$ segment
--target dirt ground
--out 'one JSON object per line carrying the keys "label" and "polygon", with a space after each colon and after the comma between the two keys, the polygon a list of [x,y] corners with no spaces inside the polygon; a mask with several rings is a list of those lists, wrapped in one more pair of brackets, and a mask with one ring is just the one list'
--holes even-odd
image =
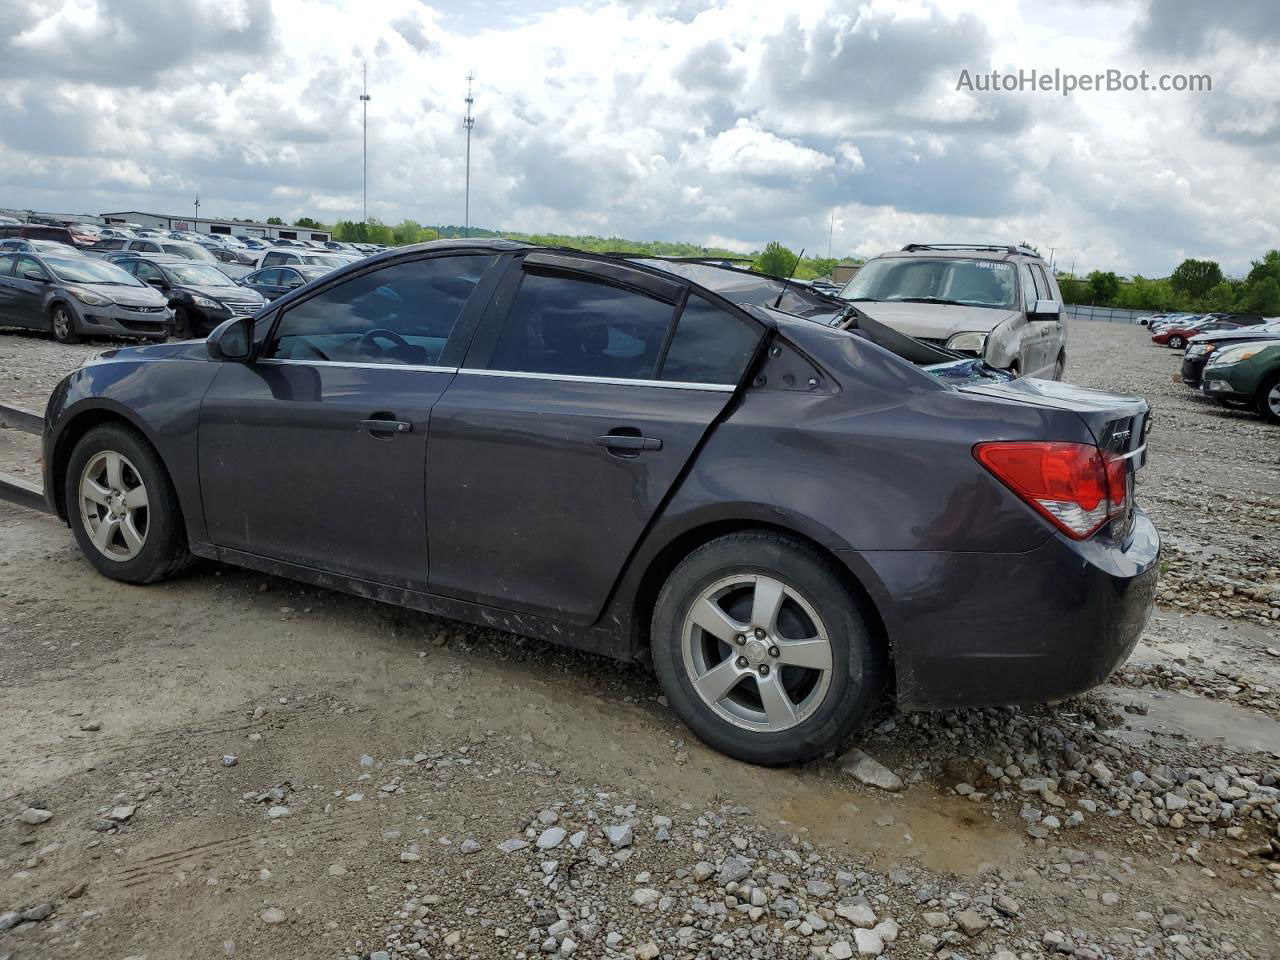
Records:
{"label": "dirt ground", "polygon": [[[1280,430],[1198,399],[1173,379],[1179,356],[1149,345],[1143,328],[1074,322],[1068,380],[1148,396],[1156,417],[1138,495],[1167,539],[1161,603],[1132,661],[1098,692],[1052,707],[899,716],[887,711],[858,745],[906,781],[892,792],[855,781],[841,757],[774,771],[737,764],[701,746],[667,711],[652,676],[637,668],[211,563],[172,583],[136,589],[101,578],[79,556],[68,529],[51,517],[0,504],[0,936],[0,959],[459,957],[986,957],[1280,958]],[[66,347],[39,336],[0,331],[0,399],[40,408],[58,378],[104,344]],[[0,428],[0,470],[38,479],[37,438]]]}

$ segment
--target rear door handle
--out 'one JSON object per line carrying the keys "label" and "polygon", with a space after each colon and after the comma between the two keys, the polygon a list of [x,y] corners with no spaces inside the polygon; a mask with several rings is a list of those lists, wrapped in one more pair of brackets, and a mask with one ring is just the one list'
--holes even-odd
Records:
{"label": "rear door handle", "polygon": [[370,432],[381,433],[412,433],[413,426],[411,422],[386,419],[368,419],[359,421],[359,427]]}
{"label": "rear door handle", "polygon": [[661,450],[663,445],[660,439],[641,436],[609,434],[595,438],[594,444],[608,448],[636,451],[647,450]]}

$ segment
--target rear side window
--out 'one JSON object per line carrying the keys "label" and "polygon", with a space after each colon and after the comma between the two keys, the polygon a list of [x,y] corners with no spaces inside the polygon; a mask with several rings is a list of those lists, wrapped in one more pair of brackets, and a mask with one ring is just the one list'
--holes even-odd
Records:
{"label": "rear side window", "polygon": [[670,381],[716,384],[737,384],[753,354],[760,337],[757,330],[700,295],[692,294],[687,300],[663,364],[660,379]]}
{"label": "rear side window", "polygon": [[432,365],[438,361],[457,320],[492,258],[487,256],[437,257],[398,263],[350,278],[286,310],[267,355],[287,359],[418,365]]}
{"label": "rear side window", "polygon": [[13,275],[13,268],[16,258],[10,254],[5,256],[0,256],[0,277],[7,277]]}
{"label": "rear side window", "polygon": [[623,379],[653,379],[659,355],[673,318],[674,306],[637,292],[584,277],[526,271],[516,293],[488,368],[496,370]]}

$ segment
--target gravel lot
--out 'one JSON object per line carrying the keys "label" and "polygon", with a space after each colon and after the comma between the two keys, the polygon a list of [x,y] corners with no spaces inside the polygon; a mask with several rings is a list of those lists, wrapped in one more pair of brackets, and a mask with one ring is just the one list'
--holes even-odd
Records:
{"label": "gravel lot", "polygon": [[[1280,955],[1280,432],[1252,416],[1203,403],[1173,379],[1179,356],[1149,345],[1143,328],[1073,322],[1069,380],[1148,396],[1157,414],[1138,494],[1167,539],[1161,603],[1135,656],[1107,687],[1059,706],[882,717],[851,754],[781,771],[745,767],[701,747],[668,713],[644,670],[213,564],[167,585],[133,589],[95,575],[56,520],[0,503],[0,706],[9,745],[0,760],[0,957],[172,958],[719,957],[1267,958]],[[68,348],[33,335],[0,333],[0,398],[40,408],[52,385],[99,344]],[[0,428],[0,470],[38,478],[36,439]]]}

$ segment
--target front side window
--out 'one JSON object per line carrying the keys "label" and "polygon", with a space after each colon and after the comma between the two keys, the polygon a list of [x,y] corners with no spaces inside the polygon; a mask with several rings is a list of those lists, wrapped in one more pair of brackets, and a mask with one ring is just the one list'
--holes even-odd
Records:
{"label": "front side window", "polygon": [[286,310],[267,355],[287,359],[397,364],[430,365],[438,361],[457,320],[483,274],[494,258],[487,256],[453,256],[402,262],[352,277]]}
{"label": "front side window", "polygon": [[132,271],[142,282],[147,282],[153,279],[164,279],[162,272],[152,264],[145,261],[133,261],[134,268]]}
{"label": "front side window", "polygon": [[272,286],[280,284],[280,271],[276,269],[265,269],[257,272],[247,279],[247,281],[258,285]]}
{"label": "front side window", "polygon": [[1037,295],[1033,277],[1030,270],[1027,265],[1023,264],[1020,269],[1023,300],[1023,308],[1028,311],[1033,310]]}
{"label": "front side window", "polygon": [[840,292],[842,298],[880,301],[937,302],[1010,309],[1016,305],[1014,267],[1006,262],[992,260],[938,259],[911,257],[887,257],[867,262]]}
{"label": "front side window", "polygon": [[714,384],[737,384],[753,354],[761,336],[756,329],[700,295],[691,293],[682,312],[662,366],[661,380]]}
{"label": "front side window", "polygon": [[23,256],[18,256],[14,271],[15,277],[26,279],[28,274],[35,274],[43,278],[47,279],[47,273],[39,263],[31,257]]}
{"label": "front side window", "polygon": [[488,367],[495,370],[624,379],[654,379],[657,360],[673,317],[674,306],[636,292],[585,277],[528,272],[523,276]]}

